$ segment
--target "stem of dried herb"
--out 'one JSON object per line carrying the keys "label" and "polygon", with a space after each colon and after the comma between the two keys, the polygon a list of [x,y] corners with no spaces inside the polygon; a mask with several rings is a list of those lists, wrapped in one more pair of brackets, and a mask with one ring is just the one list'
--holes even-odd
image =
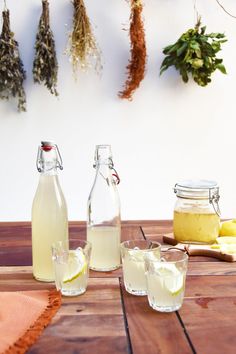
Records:
{"label": "stem of dried herb", "polygon": [[39,23],[38,30],[36,37],[35,48],[35,56],[33,64],[33,77],[35,83],[44,84],[53,95],[58,96],[58,93],[56,88],[57,84],[58,64],[56,55],[55,44],[53,33],[50,28],[49,9],[49,5],[48,0],[42,0],[42,12]]}
{"label": "stem of dried herb", "polygon": [[18,97],[18,111],[26,111],[26,97],[23,85],[23,81],[25,80],[26,76],[23,66],[23,64],[20,58],[18,47],[18,42],[14,38],[14,33],[10,29],[10,15],[9,10],[4,10],[2,13],[3,21],[2,32],[0,36],[0,99],[8,99],[11,97]]}
{"label": "stem of dried herb", "polygon": [[141,0],[131,0],[131,5],[130,28],[131,52],[131,58],[127,67],[128,77],[126,81],[124,90],[118,93],[119,97],[131,100],[134,92],[139,86],[144,77],[146,64],[146,56],[147,58],[146,49],[145,36],[144,25],[142,19],[142,5]]}
{"label": "stem of dried herb", "polygon": [[73,69],[75,77],[80,66],[82,70],[86,71],[89,67],[94,66],[95,70],[99,73],[102,69],[101,60],[101,53],[97,45],[96,40],[93,34],[91,24],[88,16],[86,10],[83,0],[74,0],[73,3],[74,7],[73,24],[73,30],[69,37],[70,41],[70,45],[68,51],[67,51],[71,58]]}
{"label": "stem of dried herb", "polygon": [[221,1],[217,0],[216,1],[218,4],[223,10],[226,14],[234,18],[236,18],[236,16],[232,14],[228,11],[226,9],[220,2]]}

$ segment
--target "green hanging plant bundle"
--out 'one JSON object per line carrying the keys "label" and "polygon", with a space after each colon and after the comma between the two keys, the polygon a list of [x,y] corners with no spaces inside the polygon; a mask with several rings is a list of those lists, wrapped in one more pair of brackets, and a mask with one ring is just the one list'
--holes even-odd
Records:
{"label": "green hanging plant bundle", "polygon": [[17,41],[14,38],[14,33],[10,29],[10,15],[9,10],[5,9],[2,13],[3,21],[2,31],[0,37],[0,99],[9,99],[10,97],[14,97],[18,98],[18,111],[26,111],[26,97],[23,85],[23,81],[25,80],[26,76],[21,59],[19,54],[18,45]]}
{"label": "green hanging plant bundle", "polygon": [[36,37],[35,50],[35,56],[33,64],[33,77],[35,83],[44,84],[53,95],[58,96],[58,93],[56,88],[57,84],[58,64],[56,55],[55,44],[53,33],[50,28],[49,13],[49,5],[48,0],[42,0],[42,12],[39,23],[38,30]]}
{"label": "green hanging plant bundle", "polygon": [[220,33],[215,33],[205,34],[206,27],[201,27],[200,18],[199,18],[195,27],[195,28],[189,30],[181,35],[177,42],[164,48],[163,52],[166,56],[162,63],[160,70],[160,75],[171,66],[174,66],[180,73],[184,82],[187,83],[189,79],[189,75],[192,75],[193,80],[200,86],[205,86],[211,82],[211,75],[216,69],[220,70],[223,74],[226,74],[226,70],[223,64],[223,59],[216,58],[216,54],[221,50],[221,44],[227,41],[224,34]]}
{"label": "green hanging plant bundle", "polygon": [[101,53],[93,33],[92,28],[89,17],[88,17],[85,5],[83,0],[73,0],[74,11],[73,18],[73,29],[69,36],[69,47],[66,53],[70,56],[72,63],[73,69],[75,77],[77,76],[77,72],[80,67],[84,72],[93,65],[98,74],[102,70],[101,57]]}

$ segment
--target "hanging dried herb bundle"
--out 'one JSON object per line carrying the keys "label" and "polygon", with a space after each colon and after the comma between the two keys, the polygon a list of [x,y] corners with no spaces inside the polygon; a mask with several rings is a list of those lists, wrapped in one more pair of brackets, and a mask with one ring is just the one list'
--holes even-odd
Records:
{"label": "hanging dried herb bundle", "polygon": [[160,74],[161,74],[171,66],[173,66],[179,71],[183,81],[187,83],[189,79],[189,75],[192,75],[192,77],[197,84],[201,86],[205,86],[211,82],[211,75],[216,69],[220,70],[223,74],[226,74],[226,70],[223,64],[223,59],[216,58],[216,54],[221,50],[221,44],[227,41],[224,34],[220,33],[215,33],[205,34],[206,27],[201,27],[200,16],[194,29],[190,29],[181,35],[177,42],[164,48],[163,52],[166,56],[161,65]]}
{"label": "hanging dried herb bundle", "polygon": [[42,12],[39,23],[38,30],[36,37],[35,50],[35,56],[33,64],[33,74],[34,82],[45,85],[52,94],[58,97],[58,93],[56,88],[57,84],[58,64],[56,55],[55,44],[53,33],[50,28],[49,13],[49,5],[48,0],[42,0]]}
{"label": "hanging dried herb bundle", "polygon": [[18,98],[18,111],[26,111],[26,97],[23,85],[23,82],[26,77],[22,62],[19,55],[18,44],[14,37],[14,33],[10,29],[10,15],[9,10],[5,10],[2,12],[3,20],[2,32],[0,36],[0,98],[8,100],[10,97],[14,97]]}
{"label": "hanging dried herb bundle", "polygon": [[146,60],[147,55],[146,52],[145,34],[144,29],[144,25],[142,19],[142,11],[143,7],[141,1],[142,0],[131,0],[131,5],[130,28],[131,52],[131,58],[127,67],[128,77],[126,81],[124,90],[119,93],[119,97],[131,100],[134,92],[139,86],[144,77],[145,72]]}
{"label": "hanging dried herb bundle", "polygon": [[74,0],[73,3],[74,7],[73,24],[73,30],[70,35],[70,47],[68,51],[72,61],[73,69],[75,76],[79,67],[83,70],[87,70],[89,67],[94,66],[96,71],[100,72],[102,68],[101,61],[101,54],[92,31],[91,23],[87,15],[85,6],[83,0]]}

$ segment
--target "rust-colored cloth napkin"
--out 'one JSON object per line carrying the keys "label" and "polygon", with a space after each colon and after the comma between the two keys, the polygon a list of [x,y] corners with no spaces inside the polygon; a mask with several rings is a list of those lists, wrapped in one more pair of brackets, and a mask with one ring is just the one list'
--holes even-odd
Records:
{"label": "rust-colored cloth napkin", "polygon": [[37,340],[44,328],[48,325],[52,318],[59,308],[61,304],[61,294],[55,290],[43,290],[37,291],[34,291],[0,292],[0,353],[9,354],[20,354],[25,353],[28,348]]}

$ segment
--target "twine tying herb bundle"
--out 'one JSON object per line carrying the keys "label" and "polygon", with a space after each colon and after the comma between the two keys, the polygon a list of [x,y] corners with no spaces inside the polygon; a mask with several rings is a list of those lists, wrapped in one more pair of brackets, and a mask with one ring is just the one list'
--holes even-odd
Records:
{"label": "twine tying herb bundle", "polygon": [[35,48],[35,56],[33,64],[33,77],[35,83],[44,84],[53,95],[58,96],[58,93],[56,88],[57,84],[58,64],[56,55],[55,44],[53,33],[50,28],[49,11],[49,5],[48,0],[42,0],[42,12],[39,23],[38,30],[36,37]]}
{"label": "twine tying herb bundle", "polygon": [[18,47],[18,42],[14,38],[14,33],[10,29],[10,15],[9,10],[5,9],[2,13],[3,21],[2,32],[0,36],[0,99],[8,99],[11,97],[18,97],[18,111],[26,111],[26,97],[23,85],[23,81],[25,80],[26,76],[23,66],[23,64],[20,58]]}
{"label": "twine tying herb bundle", "polygon": [[147,55],[146,52],[145,34],[143,21],[142,20],[142,11],[143,7],[141,1],[142,0],[131,0],[131,5],[130,28],[131,52],[131,58],[127,67],[128,78],[127,78],[124,89],[124,90],[118,93],[119,97],[131,100],[134,92],[139,86],[144,77],[145,72],[146,60]]}
{"label": "twine tying herb bundle", "polygon": [[74,0],[73,3],[74,7],[73,24],[73,29],[69,37],[70,44],[69,48],[67,52],[71,58],[73,69],[75,77],[79,68],[85,71],[93,65],[95,69],[98,73],[102,70],[101,59],[101,54],[96,42],[96,40],[93,34],[91,24],[88,16],[86,10],[83,0]]}
{"label": "twine tying herb bundle", "polygon": [[211,75],[216,69],[220,70],[223,74],[226,74],[226,70],[223,64],[223,59],[216,58],[216,54],[221,50],[221,44],[227,41],[224,34],[220,33],[215,33],[205,34],[206,27],[201,27],[200,16],[194,29],[190,29],[181,35],[177,42],[164,48],[163,52],[166,56],[161,65],[160,74],[161,74],[171,66],[173,66],[179,71],[183,81],[187,83],[189,79],[189,74],[192,75],[193,80],[200,86],[205,86],[211,82]]}

